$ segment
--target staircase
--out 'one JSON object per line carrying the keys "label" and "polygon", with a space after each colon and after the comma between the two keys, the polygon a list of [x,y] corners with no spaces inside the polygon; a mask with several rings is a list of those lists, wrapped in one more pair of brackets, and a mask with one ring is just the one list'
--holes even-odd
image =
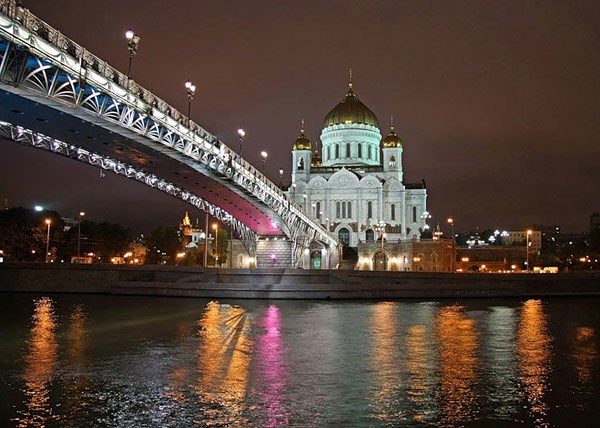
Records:
{"label": "staircase", "polygon": [[262,239],[257,241],[256,252],[256,263],[258,268],[278,268],[293,267],[292,259],[293,249],[293,243],[290,239],[274,238]]}

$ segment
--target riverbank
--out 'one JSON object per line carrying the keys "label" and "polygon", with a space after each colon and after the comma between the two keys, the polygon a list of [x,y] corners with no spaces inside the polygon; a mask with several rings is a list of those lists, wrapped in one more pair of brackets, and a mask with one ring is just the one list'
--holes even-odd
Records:
{"label": "riverbank", "polygon": [[434,298],[581,296],[600,296],[600,272],[549,274],[465,274],[402,272],[340,271],[322,271],[287,269],[222,269],[169,266],[61,265],[33,264],[1,264],[0,269],[0,292],[83,293],[130,295],[250,299],[337,299]]}

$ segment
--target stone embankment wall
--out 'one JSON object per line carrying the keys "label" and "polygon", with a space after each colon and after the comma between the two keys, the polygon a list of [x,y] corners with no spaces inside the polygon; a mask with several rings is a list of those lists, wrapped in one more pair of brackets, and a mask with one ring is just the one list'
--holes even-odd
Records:
{"label": "stone embankment wall", "polygon": [[436,298],[499,297],[591,296],[600,296],[600,272],[559,274],[459,274],[403,272],[335,271],[317,271],[290,269],[224,269],[163,266],[123,266],[19,264],[1,264],[0,269],[0,292],[85,293],[202,297],[213,298],[315,299],[374,299],[407,298],[431,299]]}

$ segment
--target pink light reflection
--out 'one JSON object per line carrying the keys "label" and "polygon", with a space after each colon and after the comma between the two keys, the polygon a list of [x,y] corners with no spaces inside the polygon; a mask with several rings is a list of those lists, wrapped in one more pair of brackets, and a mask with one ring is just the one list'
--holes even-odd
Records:
{"label": "pink light reflection", "polygon": [[279,308],[274,305],[270,305],[267,309],[259,324],[264,328],[264,333],[257,338],[256,357],[261,378],[262,391],[258,391],[262,398],[265,415],[265,420],[263,426],[271,427],[289,424],[289,414],[282,401],[282,395],[286,387],[287,370],[284,359],[283,339],[281,333],[281,322]]}

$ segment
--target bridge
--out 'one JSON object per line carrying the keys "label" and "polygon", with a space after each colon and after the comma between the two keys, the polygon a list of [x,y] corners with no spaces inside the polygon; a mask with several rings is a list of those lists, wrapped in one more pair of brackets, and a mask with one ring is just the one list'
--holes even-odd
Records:
{"label": "bridge", "polygon": [[305,266],[308,250],[321,249],[323,268],[335,268],[339,263],[340,244],[320,223],[309,216],[302,207],[289,199],[282,190],[248,162],[212,134],[157,96],[52,27],[13,0],[0,0],[0,138],[43,150],[107,170],[142,183],[180,199],[211,215],[223,223],[241,239],[249,255],[255,257],[257,266]]}

